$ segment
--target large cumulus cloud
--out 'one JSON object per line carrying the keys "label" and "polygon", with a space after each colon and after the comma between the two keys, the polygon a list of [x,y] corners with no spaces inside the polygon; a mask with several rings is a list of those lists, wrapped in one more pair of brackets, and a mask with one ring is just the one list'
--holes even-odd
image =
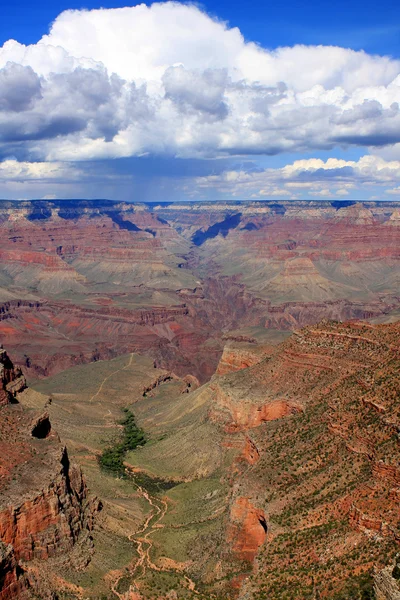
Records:
{"label": "large cumulus cloud", "polygon": [[[400,61],[343,48],[326,46],[298,46],[268,50],[244,39],[239,29],[211,17],[193,5],[166,2],[116,9],[64,11],[53,23],[49,33],[30,47],[10,39],[0,50],[0,161],[8,161],[0,172],[0,179],[7,179],[17,186],[42,181],[67,183],[65,165],[73,181],[89,178],[76,164],[80,162],[144,156],[161,158],[208,159],[293,153],[314,153],[340,148],[363,147],[374,155],[372,169],[368,156],[355,163],[319,165],[298,170],[298,161],[288,166],[288,170],[242,171],[231,169],[222,174],[185,181],[186,189],[215,190],[223,193],[294,197],[302,190],[315,195],[349,194],[358,186],[386,186],[390,195],[397,195],[399,172],[393,166],[377,167],[380,159],[385,165],[395,163],[400,156]],[[98,177],[90,166],[84,171],[94,178]],[[32,176],[42,172],[42,179]]]}
{"label": "large cumulus cloud", "polygon": [[14,155],[30,156],[35,160],[79,160],[152,154],[187,157],[212,157],[247,154],[274,154],[286,151],[300,151],[357,145],[382,147],[400,142],[400,62],[387,57],[373,56],[343,48],[297,46],[270,51],[244,40],[239,30],[210,17],[194,6],[168,2],[118,9],[67,11],[59,15],[48,34],[34,45],[26,46],[10,39],[0,50],[0,151],[5,154],[4,145],[12,143]]}
{"label": "large cumulus cloud", "polygon": [[8,62],[0,71],[0,111],[7,113],[21,112],[29,109],[33,104],[35,100],[41,97],[41,84],[38,76],[31,67]]}

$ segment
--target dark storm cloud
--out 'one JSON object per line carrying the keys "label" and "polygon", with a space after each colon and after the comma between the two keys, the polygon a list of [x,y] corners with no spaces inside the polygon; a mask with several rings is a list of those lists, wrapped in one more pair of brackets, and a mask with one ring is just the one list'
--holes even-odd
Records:
{"label": "dark storm cloud", "polygon": [[0,111],[11,112],[18,112],[28,110],[41,96],[41,84],[40,79],[30,66],[24,66],[14,63],[9,62],[3,69],[0,69]]}
{"label": "dark storm cloud", "polygon": [[364,135],[359,135],[355,134],[336,136],[331,140],[338,143],[343,143],[351,145],[360,146],[379,147],[383,147],[400,142],[400,130],[392,132],[384,133],[375,132],[377,133],[367,133]]}
{"label": "dark storm cloud", "polygon": [[86,128],[86,121],[82,118],[73,115],[55,116],[35,115],[33,119],[22,118],[0,122],[0,142],[4,142],[8,143],[12,142],[35,141],[50,139],[60,136],[64,136],[81,131]]}
{"label": "dark storm cloud", "polygon": [[79,67],[68,73],[50,74],[48,78],[41,80],[31,68],[9,63],[0,72],[0,141],[9,143],[14,142],[48,140],[82,132],[90,139],[101,138],[110,142],[118,132],[139,119],[151,119],[152,109],[144,86],[136,86],[135,83],[128,84],[116,75],[109,76],[105,69],[84,69]]}

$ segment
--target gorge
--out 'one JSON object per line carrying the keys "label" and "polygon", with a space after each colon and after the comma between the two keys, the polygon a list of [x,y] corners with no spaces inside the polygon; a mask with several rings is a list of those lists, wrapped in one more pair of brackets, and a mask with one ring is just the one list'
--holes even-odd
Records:
{"label": "gorge", "polygon": [[[357,599],[396,600],[400,592],[395,564],[400,542],[400,203],[392,202],[265,201],[132,204],[99,200],[0,201],[0,446],[0,598],[171,600]],[[120,443],[124,408],[130,410],[147,440],[124,454],[124,476],[101,469],[99,458],[106,447]]]}

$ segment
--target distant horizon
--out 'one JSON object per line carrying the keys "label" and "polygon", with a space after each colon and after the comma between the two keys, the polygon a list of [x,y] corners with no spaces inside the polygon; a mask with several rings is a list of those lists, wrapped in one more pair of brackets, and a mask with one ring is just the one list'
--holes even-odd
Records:
{"label": "distant horizon", "polygon": [[400,204],[400,200],[392,199],[378,199],[374,200],[362,199],[353,200],[349,199],[307,198],[277,199],[220,199],[178,200],[170,201],[166,200],[158,201],[124,200],[101,198],[80,198],[61,198],[45,199],[41,198],[21,199],[12,199],[0,198],[0,203],[6,202],[15,203],[45,203],[54,204],[66,202],[87,202],[91,203],[102,202],[116,204],[122,203],[129,204],[161,205],[182,204],[199,204],[216,203],[225,204],[262,203],[279,205],[281,203],[328,203],[332,205],[342,203],[347,205],[364,204],[375,204],[379,203],[390,204]]}

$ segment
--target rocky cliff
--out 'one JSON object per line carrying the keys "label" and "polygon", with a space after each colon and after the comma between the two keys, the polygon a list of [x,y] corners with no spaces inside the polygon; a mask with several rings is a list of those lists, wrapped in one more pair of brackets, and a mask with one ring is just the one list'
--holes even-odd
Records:
{"label": "rocky cliff", "polygon": [[22,391],[26,385],[25,379],[20,369],[15,368],[6,351],[2,348],[0,348],[0,406],[8,404],[14,400],[17,393]]}
{"label": "rocky cliff", "polygon": [[2,542],[0,542],[0,600],[7,600],[18,599],[22,600],[29,599],[31,596],[30,592],[31,586],[27,577],[18,565],[12,545],[6,545]]}
{"label": "rocky cliff", "polygon": [[135,468],[157,477],[180,477],[177,487],[166,493],[166,517],[152,533],[151,565],[143,579],[155,577],[166,561],[157,560],[160,554],[172,562],[179,555],[187,575],[195,581],[202,595],[258,600],[373,597],[373,590],[394,587],[382,576],[374,579],[374,572],[381,572],[398,550],[400,542],[399,520],[400,478],[399,414],[400,324],[376,326],[360,322],[343,323],[324,321],[295,332],[288,339],[251,366],[231,371],[213,377],[211,381],[185,397],[154,396],[136,404],[134,409],[142,426],[154,437],[153,443],[129,457]]}
{"label": "rocky cliff", "polygon": [[[392,565],[385,568],[375,573],[374,580],[374,589],[376,597],[376,600],[400,600],[400,587],[399,578]],[[396,577],[392,574],[396,573]]]}
{"label": "rocky cliff", "polygon": [[30,576],[30,571],[37,569],[39,560],[45,572],[46,559],[61,555],[68,561],[68,554],[76,544],[83,544],[85,549],[82,556],[82,564],[90,560],[91,546],[90,533],[93,528],[95,515],[99,508],[98,500],[90,497],[80,468],[70,464],[67,451],[51,428],[48,415],[24,409],[17,402],[18,393],[25,387],[25,382],[3,349],[0,357],[2,368],[2,380],[0,384],[4,398],[12,400],[0,406],[0,532],[1,552],[0,575],[0,599],[35,597],[36,578]]}

